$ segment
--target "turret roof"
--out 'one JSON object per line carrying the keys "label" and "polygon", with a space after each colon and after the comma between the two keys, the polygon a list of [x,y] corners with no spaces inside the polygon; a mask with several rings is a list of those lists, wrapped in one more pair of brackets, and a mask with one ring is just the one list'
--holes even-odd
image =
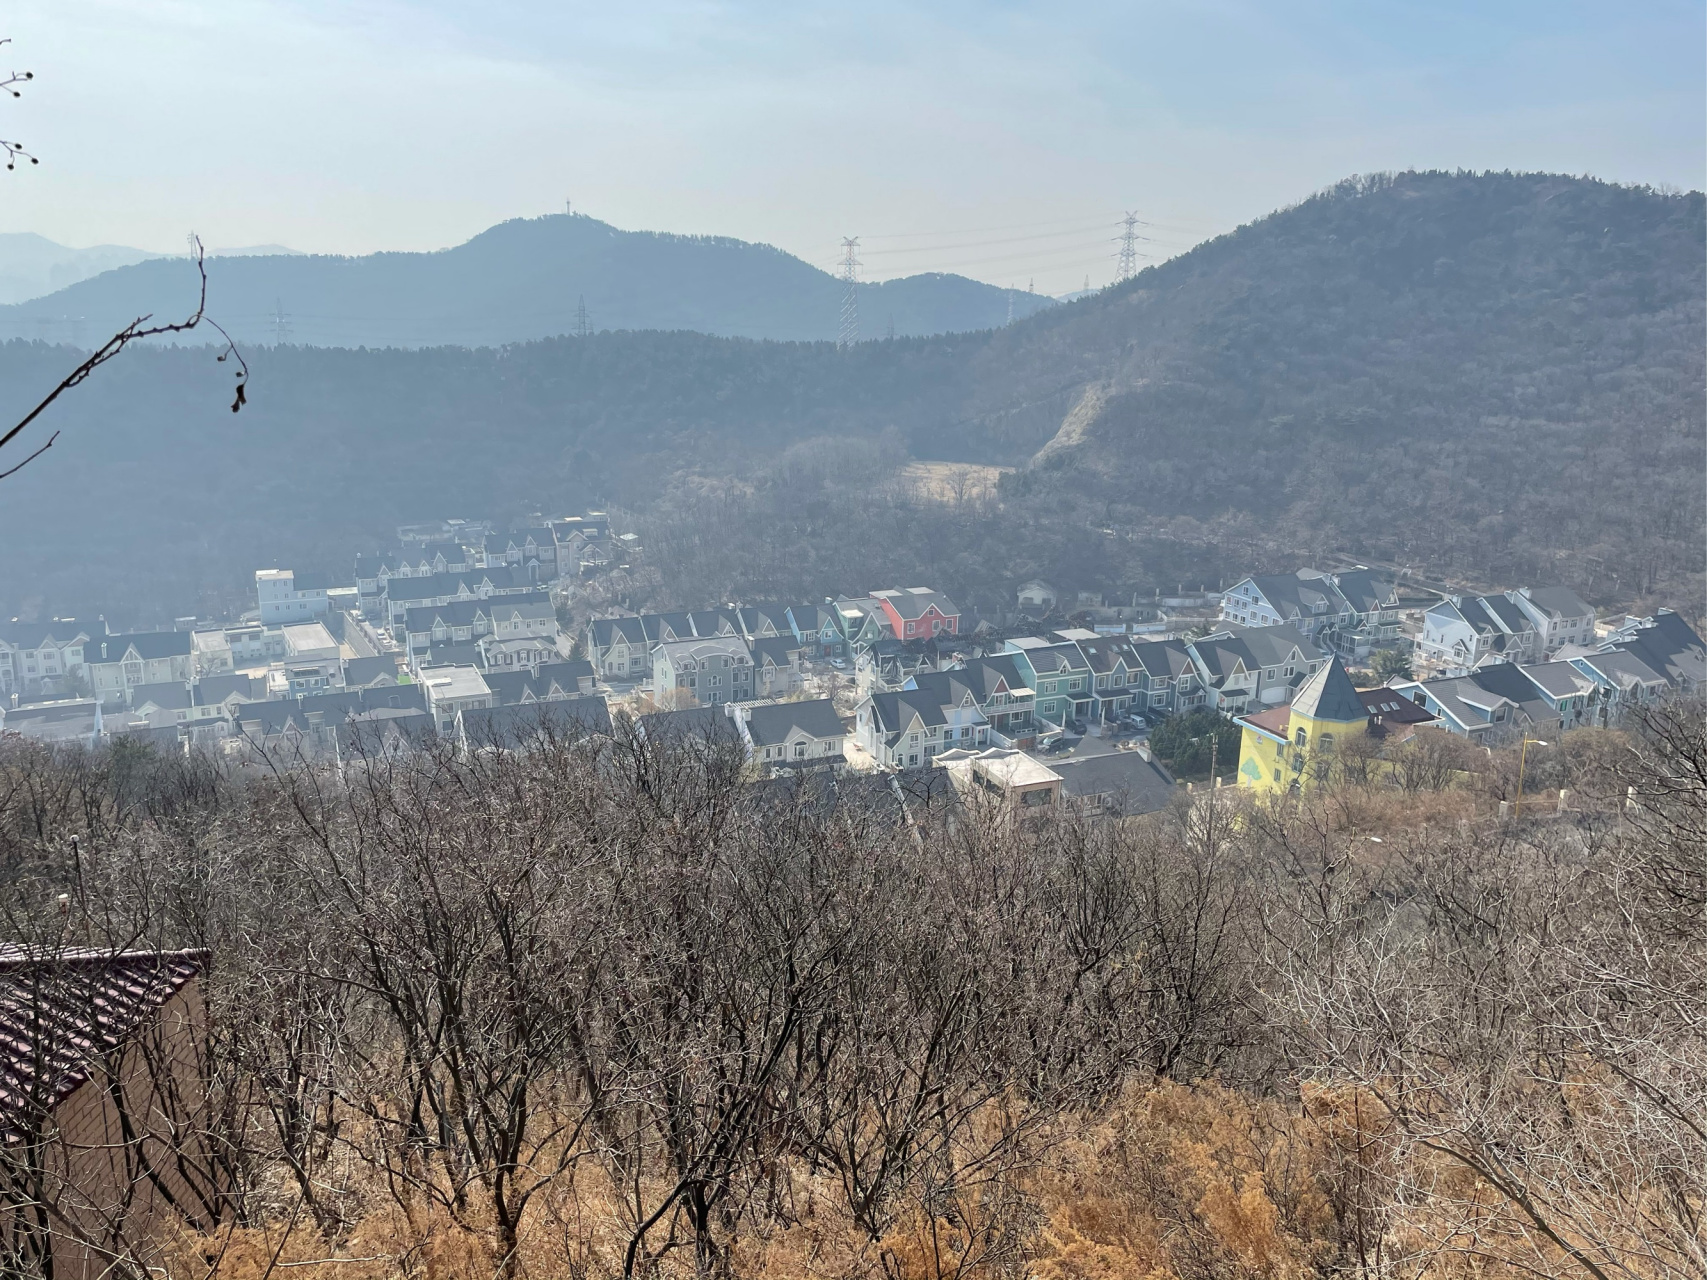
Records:
{"label": "turret roof", "polygon": [[1367,720],[1367,711],[1339,658],[1335,657],[1310,677],[1300,688],[1292,703],[1292,714],[1316,719],[1343,723]]}

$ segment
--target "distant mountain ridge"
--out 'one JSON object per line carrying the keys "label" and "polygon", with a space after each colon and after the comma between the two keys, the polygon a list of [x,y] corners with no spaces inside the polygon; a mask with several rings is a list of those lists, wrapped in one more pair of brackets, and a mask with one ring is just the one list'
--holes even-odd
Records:
{"label": "distant mountain ridge", "polygon": [[[502,222],[456,247],[429,253],[388,252],[356,257],[305,255],[227,258],[210,274],[209,311],[243,343],[355,347],[496,346],[577,332],[582,302],[593,330],[690,330],[724,336],[800,341],[836,340],[845,286],[838,278],[774,247],[726,238],[625,231],[584,215],[561,214]],[[123,267],[25,303],[0,308],[0,336],[83,342],[144,312],[171,314],[193,295],[194,276],[181,256]],[[943,273],[859,285],[860,333],[863,338],[916,336],[993,328],[1054,304],[1052,299]]]}
{"label": "distant mountain ridge", "polygon": [[129,246],[99,245],[76,250],[34,233],[0,233],[0,304],[12,304],[40,297],[111,270],[141,262],[159,255]]}
{"label": "distant mountain ridge", "polygon": [[[170,600],[184,613],[204,588],[241,586],[256,564],[337,566],[405,521],[449,514],[498,517],[599,503],[681,521],[671,555],[702,600],[798,598],[890,580],[932,583],[973,603],[1000,599],[1024,577],[1131,587],[1305,564],[1337,553],[1505,587],[1563,581],[1597,604],[1700,603],[1707,490],[1707,200],[1559,175],[1412,173],[1341,184],[1092,296],[994,330],[855,345],[755,342],[687,332],[611,332],[482,350],[255,349],[249,409],[228,413],[230,372],[202,348],[129,352],[52,409],[56,448],[0,488],[0,609],[38,597],[69,613]],[[883,518],[871,488],[908,459],[1005,465],[993,513]],[[0,420],[18,415],[66,372],[68,352],[38,342],[0,342]]]}

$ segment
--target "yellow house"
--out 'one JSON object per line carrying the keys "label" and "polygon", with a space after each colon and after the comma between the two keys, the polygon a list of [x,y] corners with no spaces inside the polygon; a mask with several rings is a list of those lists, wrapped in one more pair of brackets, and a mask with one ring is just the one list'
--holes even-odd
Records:
{"label": "yellow house", "polygon": [[1348,739],[1368,733],[1369,713],[1337,656],[1317,671],[1300,688],[1290,706],[1279,706],[1235,719],[1242,730],[1238,786],[1268,792],[1297,790],[1322,773],[1328,757]]}

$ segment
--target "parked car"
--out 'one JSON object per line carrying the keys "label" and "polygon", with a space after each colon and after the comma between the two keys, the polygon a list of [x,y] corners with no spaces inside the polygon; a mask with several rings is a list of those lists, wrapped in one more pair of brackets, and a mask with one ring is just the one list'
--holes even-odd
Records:
{"label": "parked car", "polygon": [[1147,722],[1142,715],[1135,714],[1131,714],[1125,717],[1124,723],[1132,729],[1141,731],[1147,729]]}
{"label": "parked car", "polygon": [[839,658],[833,658],[829,660],[833,667],[839,669],[845,669],[847,665],[846,660]]}

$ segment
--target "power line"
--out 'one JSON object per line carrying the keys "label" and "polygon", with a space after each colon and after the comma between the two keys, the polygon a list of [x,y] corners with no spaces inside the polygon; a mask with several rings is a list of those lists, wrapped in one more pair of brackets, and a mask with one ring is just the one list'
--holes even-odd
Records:
{"label": "power line", "polygon": [[275,310],[271,320],[274,336],[274,346],[283,346],[291,336],[291,324],[289,316],[282,310],[282,300],[275,297]]}
{"label": "power line", "polygon": [[885,249],[867,250],[868,256],[890,256],[915,255],[956,251],[965,249],[1081,236],[1091,231],[1117,228],[1122,224],[1103,221],[1090,226],[1040,234],[1000,238],[989,240]]}
{"label": "power line", "polygon": [[837,345],[839,349],[846,349],[858,341],[858,310],[857,269],[861,264],[857,256],[859,237],[843,238],[844,256],[840,265],[840,274],[846,286],[840,316]]}
{"label": "power line", "polygon": [[575,335],[582,338],[590,336],[592,330],[588,313],[585,302],[584,295],[580,295],[576,312]]}
{"label": "power line", "polygon": [[[932,231],[907,232],[865,236],[865,240],[886,241],[900,239],[919,239],[987,233],[1012,230],[1027,230],[1044,227],[1059,227],[1063,228],[1101,226],[1111,222],[1108,214],[1096,217],[1087,217]],[[1063,230],[1060,234],[1071,234],[1070,230]]]}

